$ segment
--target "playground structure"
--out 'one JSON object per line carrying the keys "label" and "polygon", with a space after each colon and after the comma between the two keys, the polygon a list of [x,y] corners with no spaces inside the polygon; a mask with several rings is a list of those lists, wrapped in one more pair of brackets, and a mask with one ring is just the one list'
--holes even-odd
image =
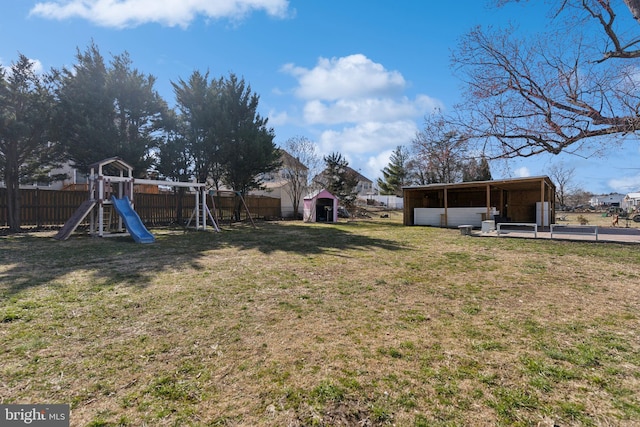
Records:
{"label": "playground structure", "polygon": [[[218,216],[218,211],[216,205],[215,198],[220,197],[225,195],[239,198],[246,213],[247,217],[251,223],[254,229],[256,225],[253,219],[250,211],[243,197],[242,196],[241,192],[234,190],[218,190],[211,189],[209,192],[215,217],[215,223],[218,224],[223,220]],[[189,221],[190,222],[193,218],[193,214]]]}
{"label": "playground structure", "polygon": [[117,232],[122,233],[125,229],[137,243],[151,243],[155,241],[154,236],[147,230],[134,208],[134,184],[141,184],[191,188],[195,190],[195,206],[188,225],[195,219],[195,229],[200,230],[207,230],[207,219],[211,220],[214,230],[220,231],[207,205],[206,196],[206,184],[202,183],[165,181],[133,178],[133,168],[119,157],[113,157],[91,165],[89,179],[89,198],[76,211],[54,238],[58,240],[66,240],[84,219],[89,215],[90,232],[91,236],[105,237],[110,235],[111,214],[115,211],[118,216]]}

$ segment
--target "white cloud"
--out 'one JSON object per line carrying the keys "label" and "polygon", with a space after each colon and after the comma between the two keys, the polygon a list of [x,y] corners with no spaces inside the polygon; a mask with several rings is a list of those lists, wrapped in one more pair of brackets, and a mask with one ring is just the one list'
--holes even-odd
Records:
{"label": "white cloud", "polygon": [[293,90],[296,97],[303,100],[302,123],[319,131],[317,139],[320,154],[324,156],[333,152],[340,152],[349,162],[350,166],[372,179],[376,178],[388,163],[391,152],[399,145],[409,147],[425,115],[443,107],[442,102],[423,94],[406,95],[410,86],[399,71],[390,70],[359,53],[339,58],[320,58],[312,69],[290,64],[285,65],[281,70],[294,77],[298,83]]}
{"label": "white cloud", "polygon": [[628,176],[619,178],[611,179],[607,182],[608,186],[615,191],[625,194],[629,192],[635,192],[640,190],[640,175],[636,175],[632,176]]}
{"label": "white cloud", "polygon": [[391,155],[396,148],[381,152],[374,156],[370,156],[366,163],[366,173],[363,174],[368,178],[374,181],[374,184],[382,175],[381,171],[389,165]]}
{"label": "white cloud", "polygon": [[271,16],[283,17],[287,13],[289,1],[285,0],[53,0],[35,4],[29,14],[51,19],[81,18],[106,27],[132,27],[151,22],[158,23],[172,27],[176,26],[187,27],[198,15],[215,19],[220,18],[239,19],[254,11],[262,10]]}
{"label": "white cloud", "polygon": [[417,129],[416,125],[413,121],[405,120],[407,121],[386,122],[372,122],[362,123],[352,127],[344,128],[340,130],[327,130],[322,133],[319,140],[320,151],[324,154],[335,152],[358,154],[373,153],[378,153],[385,150],[394,149],[399,145],[409,145],[416,133]]}
{"label": "white cloud", "polygon": [[287,112],[281,112],[273,111],[273,110],[269,112],[268,116],[269,122],[268,122],[270,126],[276,126],[285,124],[289,122],[289,116]]}
{"label": "white cloud", "polygon": [[284,66],[282,70],[297,78],[299,85],[295,92],[297,96],[303,99],[335,101],[341,99],[347,99],[397,94],[405,88],[406,82],[399,72],[386,70],[382,65],[372,61],[362,54],[356,54],[339,58],[319,58],[318,62],[314,68],[308,69],[290,64]]}
{"label": "white cloud", "polygon": [[303,110],[304,120],[310,124],[336,125],[342,123],[391,122],[402,120],[421,118],[427,113],[442,107],[442,103],[426,95],[418,94],[413,100],[404,95],[407,84],[400,72],[387,70],[383,65],[374,62],[361,53],[344,57],[327,59],[321,57],[314,68],[309,69],[291,64],[286,65],[281,69],[297,79],[297,87],[293,90],[296,96],[306,101]]}
{"label": "white cloud", "polygon": [[530,177],[531,175],[531,173],[528,167],[521,167],[516,169],[515,168],[514,173],[515,177],[521,178]]}
{"label": "white cloud", "polygon": [[307,123],[320,124],[356,123],[366,121],[394,121],[404,119],[408,117],[422,117],[426,111],[432,111],[441,105],[438,101],[424,95],[421,95],[414,100],[403,97],[399,99],[385,98],[367,98],[341,99],[331,103],[315,100],[307,102],[304,108],[304,116]]}
{"label": "white cloud", "polygon": [[37,59],[31,59],[31,61],[33,65],[33,69],[36,74],[40,74],[44,73],[44,69],[43,65],[41,61]]}

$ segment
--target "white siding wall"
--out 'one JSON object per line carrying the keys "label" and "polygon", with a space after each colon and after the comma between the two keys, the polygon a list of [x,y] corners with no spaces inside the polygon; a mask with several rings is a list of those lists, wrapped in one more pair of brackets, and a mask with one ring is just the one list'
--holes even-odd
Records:
{"label": "white siding wall", "polygon": [[[446,226],[451,227],[456,227],[459,225],[472,225],[479,228],[482,226],[482,214],[486,214],[487,209],[483,207],[473,207],[469,208],[447,208],[447,222]],[[414,225],[421,225],[440,226],[440,215],[445,213],[444,208],[414,208]]]}
{"label": "white siding wall", "polygon": [[440,222],[441,214],[444,214],[444,208],[414,208],[414,225],[421,225],[440,226]]}

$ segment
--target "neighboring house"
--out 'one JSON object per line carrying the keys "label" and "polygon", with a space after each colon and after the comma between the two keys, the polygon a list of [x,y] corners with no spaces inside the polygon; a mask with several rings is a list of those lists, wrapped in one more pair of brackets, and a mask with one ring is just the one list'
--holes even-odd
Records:
{"label": "neighboring house", "polygon": [[611,193],[609,194],[593,196],[589,202],[591,206],[598,208],[614,206],[615,207],[620,207],[625,197],[625,195],[618,193]]}
{"label": "neighboring house", "polygon": [[[373,181],[367,178],[358,172],[351,168],[347,166],[347,170],[356,175],[358,182],[355,189],[356,191],[357,197],[366,200],[370,196],[375,194],[373,187]],[[325,171],[324,171],[314,177],[312,181],[316,188],[318,187],[323,188],[326,183],[323,177]]]}
{"label": "neighboring house", "polygon": [[[305,185],[307,181],[308,168],[297,159],[284,150],[281,149],[282,154],[280,159],[283,166],[279,169],[271,173],[262,175],[262,180],[264,189],[250,191],[251,195],[263,196],[277,198],[281,199],[281,216],[284,218],[293,218],[294,212],[293,201],[291,195],[293,193],[290,174],[293,169],[300,172],[299,178]],[[298,214],[302,214],[303,206],[303,197],[307,194],[308,190],[304,187],[300,195]]]}
{"label": "neighboring house", "polygon": [[[26,189],[35,189],[35,188],[51,190],[63,190],[72,189],[87,190],[88,176],[79,172],[68,163],[65,163],[61,168],[53,169],[49,175],[66,174],[68,177],[62,181],[58,181],[27,184],[22,185],[19,187]],[[4,181],[0,181],[0,187],[6,187]]]}
{"label": "neighboring house", "polygon": [[352,169],[353,172],[357,175],[358,179],[358,183],[356,186],[356,191],[359,198],[367,199],[367,197],[375,194],[373,187],[373,181],[367,178],[358,172]]}
{"label": "neighboring house", "polygon": [[633,193],[629,193],[625,196],[621,206],[622,207],[629,210],[634,210],[634,211],[640,207],[640,192],[631,192]]}
{"label": "neighboring house", "polygon": [[[28,189],[59,190],[70,191],[89,191],[89,175],[81,172],[72,166],[70,162],[65,162],[60,168],[52,169],[49,176],[65,174],[66,178],[62,180],[50,182],[38,182],[30,184],[23,184],[19,188]],[[147,193],[156,194],[161,190],[165,190],[171,187],[164,186],[162,189],[155,185],[138,184],[135,188],[135,193]],[[6,187],[4,181],[0,181],[0,188]]]}

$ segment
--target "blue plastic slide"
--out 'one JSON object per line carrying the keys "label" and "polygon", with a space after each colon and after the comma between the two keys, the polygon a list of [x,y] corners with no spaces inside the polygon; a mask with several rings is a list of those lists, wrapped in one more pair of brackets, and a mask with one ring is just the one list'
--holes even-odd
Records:
{"label": "blue plastic slide", "polygon": [[111,200],[118,214],[122,218],[128,232],[137,243],[152,243],[155,241],[155,237],[149,232],[143,224],[138,214],[133,209],[127,196],[119,199],[112,195]]}

